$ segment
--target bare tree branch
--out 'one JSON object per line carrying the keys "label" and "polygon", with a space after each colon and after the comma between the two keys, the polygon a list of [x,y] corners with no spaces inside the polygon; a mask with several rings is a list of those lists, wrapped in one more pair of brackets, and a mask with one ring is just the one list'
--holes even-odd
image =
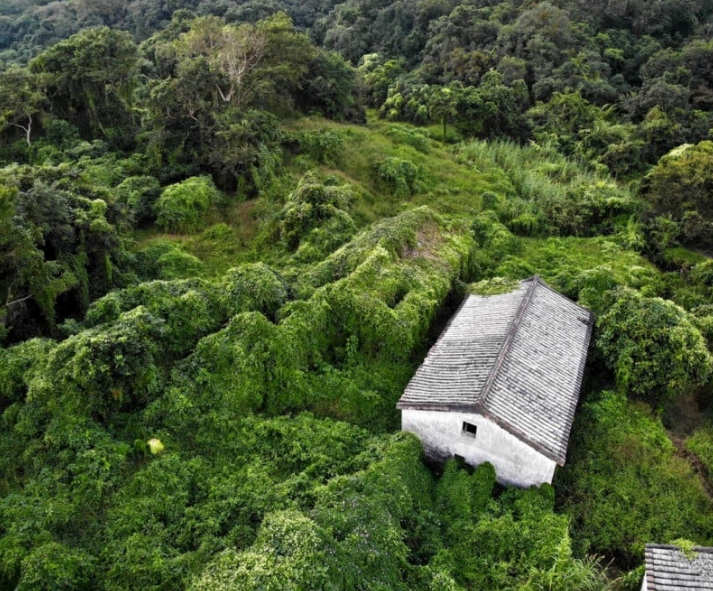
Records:
{"label": "bare tree branch", "polygon": [[8,293],[7,298],[5,303],[5,307],[9,307],[13,305],[16,305],[30,299],[35,296],[31,293],[27,295],[13,300],[13,296],[12,293],[11,288],[8,288]]}

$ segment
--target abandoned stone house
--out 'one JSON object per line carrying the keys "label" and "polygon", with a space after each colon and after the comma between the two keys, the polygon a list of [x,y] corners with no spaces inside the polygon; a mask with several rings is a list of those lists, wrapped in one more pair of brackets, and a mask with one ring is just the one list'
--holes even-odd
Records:
{"label": "abandoned stone house", "polygon": [[646,544],[645,549],[645,573],[642,585],[641,591],[713,591],[713,548],[701,547],[693,547],[690,554],[683,551],[678,546],[653,544]]}
{"label": "abandoned stone house", "polygon": [[426,456],[440,462],[456,455],[472,466],[488,461],[495,467],[498,479],[503,484],[525,487],[551,482],[557,465],[564,466],[569,436],[578,401],[593,323],[592,313],[552,289],[536,276],[522,282],[511,292],[491,296],[470,295],[465,299],[409,383],[397,406],[402,412],[402,429],[416,434],[422,441]]}

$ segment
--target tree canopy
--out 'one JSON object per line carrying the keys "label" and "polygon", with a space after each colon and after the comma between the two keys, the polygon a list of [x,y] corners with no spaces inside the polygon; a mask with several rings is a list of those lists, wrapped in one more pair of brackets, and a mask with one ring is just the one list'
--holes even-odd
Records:
{"label": "tree canopy", "polygon": [[[0,0],[0,589],[81,590],[333,589],[390,591],[565,590],[629,591],[641,588],[643,545],[654,542],[712,545],[713,395],[713,143],[713,4],[708,0],[507,1],[411,0],[100,0]],[[427,462],[418,438],[403,432],[395,402],[467,293],[503,293],[534,274],[597,316],[566,466],[558,467],[553,484],[522,491],[497,485],[494,466]]]}

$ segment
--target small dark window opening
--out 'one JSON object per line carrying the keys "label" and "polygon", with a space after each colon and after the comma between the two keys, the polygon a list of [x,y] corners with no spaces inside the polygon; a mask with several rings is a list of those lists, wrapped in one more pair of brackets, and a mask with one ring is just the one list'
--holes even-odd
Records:
{"label": "small dark window opening", "polygon": [[464,434],[466,434],[472,437],[475,437],[477,433],[477,426],[466,422],[463,422],[462,430]]}

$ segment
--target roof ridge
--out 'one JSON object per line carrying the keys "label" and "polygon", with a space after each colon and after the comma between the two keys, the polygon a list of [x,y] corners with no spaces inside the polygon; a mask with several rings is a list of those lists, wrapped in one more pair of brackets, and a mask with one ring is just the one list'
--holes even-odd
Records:
{"label": "roof ridge", "polygon": [[[652,549],[674,550],[683,551],[681,547],[674,544],[648,543],[645,546],[645,550]],[[701,553],[705,553],[709,554],[713,553],[713,547],[698,546],[692,546],[692,550]]]}
{"label": "roof ridge", "polygon": [[509,327],[502,345],[481,392],[481,394],[475,406],[480,409],[485,409],[487,398],[490,393],[496,377],[510,349],[510,347],[519,328],[523,316],[531,300],[533,294],[537,287],[541,282],[538,275],[536,275],[520,283],[530,282],[531,283],[523,297],[513,318]]}
{"label": "roof ridge", "polygon": [[553,293],[567,300],[574,305],[591,316],[593,316],[593,312],[587,308],[583,306],[573,299],[559,292],[543,281],[539,275],[534,275],[534,276],[526,280],[527,281],[535,280],[543,287],[547,289]]}

